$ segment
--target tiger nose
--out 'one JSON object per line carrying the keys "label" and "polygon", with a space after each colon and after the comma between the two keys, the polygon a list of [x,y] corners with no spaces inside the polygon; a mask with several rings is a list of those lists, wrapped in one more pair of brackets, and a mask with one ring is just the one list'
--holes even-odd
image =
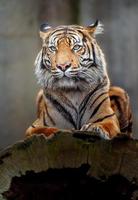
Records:
{"label": "tiger nose", "polygon": [[67,69],[71,67],[71,63],[66,63],[62,64],[57,64],[56,67],[62,71],[65,72]]}

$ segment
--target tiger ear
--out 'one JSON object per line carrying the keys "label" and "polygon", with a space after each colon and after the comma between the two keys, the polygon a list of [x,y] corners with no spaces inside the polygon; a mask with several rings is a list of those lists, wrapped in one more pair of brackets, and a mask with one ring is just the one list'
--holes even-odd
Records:
{"label": "tiger ear", "polygon": [[40,25],[40,38],[45,39],[52,28],[52,27],[47,24],[49,23],[44,23]]}
{"label": "tiger ear", "polygon": [[103,28],[103,24],[101,23],[97,20],[96,21],[96,22],[92,24],[90,24],[90,25],[86,27],[86,29],[90,34],[96,36],[94,35],[101,34],[102,34],[104,30]]}

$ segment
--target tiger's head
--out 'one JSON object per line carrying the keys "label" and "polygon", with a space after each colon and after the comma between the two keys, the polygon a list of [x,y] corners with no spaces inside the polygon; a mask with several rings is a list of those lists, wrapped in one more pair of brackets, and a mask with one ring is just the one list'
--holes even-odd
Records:
{"label": "tiger's head", "polygon": [[88,89],[94,87],[98,84],[103,81],[106,76],[107,78],[106,65],[104,57],[102,52],[95,39],[95,35],[103,31],[102,25],[97,22],[87,27],[77,26],[79,25],[59,26],[55,28],[52,28],[46,24],[41,25],[40,30],[40,36],[42,40],[42,49],[39,53],[36,59],[35,64],[36,68],[35,69],[35,73],[37,77],[38,81],[42,86],[43,88],[69,90],[77,89],[82,90]]}

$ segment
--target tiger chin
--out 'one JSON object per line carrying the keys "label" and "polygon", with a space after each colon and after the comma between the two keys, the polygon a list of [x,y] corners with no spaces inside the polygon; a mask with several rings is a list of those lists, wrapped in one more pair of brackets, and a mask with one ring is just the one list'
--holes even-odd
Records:
{"label": "tiger chin", "polygon": [[87,131],[91,131],[91,134],[98,136],[105,139],[111,139],[121,133],[124,133],[131,137],[132,129],[132,117],[129,98],[126,92],[122,89],[118,87],[111,87],[109,78],[106,67],[106,63],[104,55],[96,40],[96,35],[103,32],[103,27],[97,20],[95,23],[85,27],[77,25],[60,26],[53,28],[46,24],[41,25],[40,30],[40,36],[42,40],[42,47],[35,61],[35,72],[38,82],[42,88],[38,94],[37,99],[37,120],[26,130],[26,137],[31,136],[34,134],[40,134],[42,133],[48,136],[58,133],[59,129],[72,130],[78,130]]}

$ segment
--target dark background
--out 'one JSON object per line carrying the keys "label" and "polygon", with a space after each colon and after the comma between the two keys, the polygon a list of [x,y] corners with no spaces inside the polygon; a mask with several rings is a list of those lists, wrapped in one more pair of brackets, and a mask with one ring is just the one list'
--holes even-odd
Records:
{"label": "dark background", "polygon": [[45,21],[49,22],[49,24],[55,26],[63,24],[75,24],[88,25],[92,23],[98,18],[104,24],[105,34],[97,37],[97,38],[106,56],[109,74],[113,85],[117,85],[126,89],[130,96],[134,117],[134,132],[135,136],[138,136],[137,130],[138,128],[138,66],[138,14],[138,0],[11,0],[0,0],[0,148],[2,148],[24,138],[25,129],[30,125],[35,118],[35,114],[36,110],[35,105],[35,98],[39,87],[37,84],[34,73],[34,68],[33,64],[36,56],[41,46],[38,32],[40,24]]}

